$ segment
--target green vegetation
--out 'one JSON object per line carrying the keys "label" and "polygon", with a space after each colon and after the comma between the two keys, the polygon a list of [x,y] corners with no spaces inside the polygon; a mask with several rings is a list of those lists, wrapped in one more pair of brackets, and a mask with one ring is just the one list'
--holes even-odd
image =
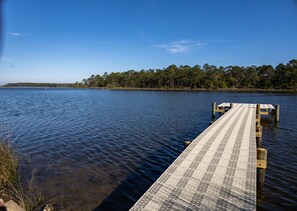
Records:
{"label": "green vegetation", "polygon": [[10,146],[7,142],[1,141],[0,142],[0,191],[0,197],[1,199],[5,191],[3,190],[8,189],[9,186],[14,186],[17,184],[18,178],[18,159],[16,155],[12,150]]}
{"label": "green vegetation", "polygon": [[202,67],[198,65],[191,67],[187,65],[177,67],[176,65],[171,65],[166,68],[159,69],[139,70],[141,71],[130,70],[123,72],[104,73],[103,75],[92,75],[88,78],[74,84],[66,83],[9,83],[4,86],[7,87],[63,87],[86,88],[114,88],[155,89],[226,89],[230,88],[235,89],[267,89],[290,90],[297,90],[297,59],[293,59],[286,64],[278,64],[275,68],[271,65],[253,66],[244,67],[240,66],[235,66],[219,67],[212,65],[206,64]]}
{"label": "green vegetation", "polygon": [[293,59],[286,64],[278,64],[275,68],[270,65],[254,66],[243,67],[237,66],[218,67],[206,64],[202,67],[198,65],[191,67],[186,65],[177,67],[176,65],[171,65],[163,69],[153,69],[137,71],[131,70],[124,72],[113,72],[109,74],[105,73],[102,75],[92,75],[87,79],[83,79],[82,82],[76,82],[72,87],[81,88],[89,87],[124,88],[147,88],[170,89],[197,89],[201,88],[210,89],[228,88],[249,89],[276,89],[297,90],[297,60]]}
{"label": "green vegetation", "polygon": [[20,178],[19,169],[18,164],[19,166],[19,161],[17,156],[11,147],[9,143],[4,141],[0,140],[0,197],[6,201],[13,200],[26,210],[30,211],[36,209],[40,204],[42,200],[41,192],[37,188],[33,183],[33,178],[29,182],[26,189],[23,188],[24,184]]}

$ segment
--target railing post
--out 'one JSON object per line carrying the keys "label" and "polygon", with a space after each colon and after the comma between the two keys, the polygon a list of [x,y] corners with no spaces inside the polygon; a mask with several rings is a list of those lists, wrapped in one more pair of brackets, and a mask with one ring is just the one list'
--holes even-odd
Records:
{"label": "railing post", "polygon": [[212,120],[216,119],[215,118],[216,110],[217,106],[216,108],[216,102],[213,102],[212,105]]}
{"label": "railing post", "polygon": [[259,114],[260,114],[260,108],[261,110],[260,105],[261,104],[257,104],[256,109],[256,113]]}
{"label": "railing post", "polygon": [[257,104],[256,107],[256,125],[260,126],[261,117],[260,110],[260,104]]}
{"label": "railing post", "polygon": [[262,126],[258,125],[256,125],[256,143],[257,147],[261,147],[262,141]]}
{"label": "railing post", "polygon": [[280,106],[281,105],[277,104],[275,106],[275,123],[278,123],[280,118]]}

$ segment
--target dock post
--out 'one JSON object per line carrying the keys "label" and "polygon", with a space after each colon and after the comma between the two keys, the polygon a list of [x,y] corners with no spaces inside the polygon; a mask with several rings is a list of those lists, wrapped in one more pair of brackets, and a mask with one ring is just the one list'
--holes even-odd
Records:
{"label": "dock post", "polygon": [[280,106],[281,105],[277,104],[275,106],[275,123],[278,123],[280,118]]}
{"label": "dock post", "polygon": [[191,141],[187,141],[189,140],[185,141],[184,142],[184,149],[186,149],[191,143]]}
{"label": "dock post", "polygon": [[257,104],[256,107],[256,113],[259,114],[260,114],[260,104]]}
{"label": "dock post", "polygon": [[230,110],[233,106],[233,103],[230,103]]}
{"label": "dock post", "polygon": [[260,104],[257,104],[256,107],[256,125],[260,125],[261,118],[260,109]]}
{"label": "dock post", "polygon": [[256,125],[256,143],[257,147],[261,147],[262,141],[262,126],[258,125]]}
{"label": "dock post", "polygon": [[257,183],[258,185],[262,185],[264,184],[266,171],[267,165],[267,149],[263,148],[257,148]]}
{"label": "dock post", "polygon": [[212,120],[216,119],[215,118],[216,110],[217,106],[216,108],[216,102],[213,102],[212,105]]}

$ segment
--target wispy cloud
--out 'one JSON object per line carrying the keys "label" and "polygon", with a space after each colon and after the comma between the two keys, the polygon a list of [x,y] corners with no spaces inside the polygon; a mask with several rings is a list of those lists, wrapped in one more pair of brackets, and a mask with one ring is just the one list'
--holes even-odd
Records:
{"label": "wispy cloud", "polygon": [[2,57],[1,59],[0,57],[0,61],[3,62],[11,63],[14,61],[11,59],[6,57]]}
{"label": "wispy cloud", "polygon": [[29,34],[22,33],[16,32],[9,32],[8,34],[11,36],[17,37],[28,36]]}
{"label": "wispy cloud", "polygon": [[176,41],[169,43],[158,44],[154,45],[154,47],[164,49],[169,52],[172,53],[184,53],[200,49],[202,47],[207,44],[205,42],[190,40],[179,40],[181,41]]}

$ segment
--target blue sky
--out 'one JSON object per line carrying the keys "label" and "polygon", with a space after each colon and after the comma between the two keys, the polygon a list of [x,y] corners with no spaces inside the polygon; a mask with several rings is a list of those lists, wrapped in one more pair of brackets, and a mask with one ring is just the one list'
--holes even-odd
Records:
{"label": "blue sky", "polygon": [[79,81],[93,74],[101,74],[105,72],[147,69],[152,68],[164,68],[171,64],[182,65],[202,65],[206,63],[217,65],[242,65],[240,66],[286,63],[290,60],[297,57],[297,0],[166,0],[21,0],[4,0],[2,11],[3,25],[2,32],[3,40],[1,44],[2,50],[0,65],[0,84],[11,82],[72,82]]}

